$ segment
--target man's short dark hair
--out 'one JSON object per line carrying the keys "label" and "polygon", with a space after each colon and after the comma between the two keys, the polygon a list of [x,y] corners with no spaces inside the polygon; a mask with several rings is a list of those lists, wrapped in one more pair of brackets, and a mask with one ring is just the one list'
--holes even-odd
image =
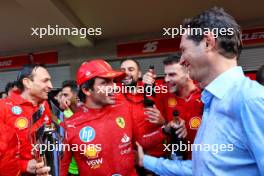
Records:
{"label": "man's short dark hair", "polygon": [[264,65],[262,65],[258,70],[256,76],[256,81],[263,85],[264,85]]}
{"label": "man's short dark hair", "polygon": [[17,82],[16,80],[17,86],[22,92],[24,89],[23,80],[24,78],[28,78],[32,80],[33,80],[33,71],[40,67],[44,68],[46,69],[45,65],[39,64],[27,64],[23,66],[19,73],[17,77]]}
{"label": "man's short dark hair", "polygon": [[94,90],[94,84],[96,77],[93,78],[85,82],[81,85],[80,86],[79,93],[78,91],[78,96],[80,100],[80,101],[85,102],[86,100],[86,96],[83,92],[82,89],[90,90]]}
{"label": "man's short dark hair", "polygon": [[181,56],[180,54],[173,54],[175,55],[171,55],[164,59],[163,62],[164,65],[170,65],[175,63],[179,63]]}
{"label": "man's short dark hair", "polygon": [[78,88],[77,82],[74,80],[67,80],[63,82],[62,85],[62,89],[66,87],[70,87],[71,91],[74,93],[78,94],[79,89]]}
{"label": "man's short dark hair", "polygon": [[[218,33],[214,34],[217,35],[216,41],[219,53],[227,58],[232,58],[236,56],[237,58],[238,59],[242,49],[242,36],[241,32],[240,27],[232,16],[227,13],[221,8],[215,7],[210,9],[203,12],[197,16],[190,19],[185,19],[183,25],[184,28],[195,29],[201,29],[202,33],[196,34],[188,34],[187,38],[192,40],[197,44],[198,44],[203,40],[204,36],[204,31],[209,28],[211,32],[213,29],[217,29]],[[229,34],[222,35],[220,31],[222,29],[232,29],[233,33],[233,34],[227,33]]]}
{"label": "man's short dark hair", "polygon": [[124,63],[126,61],[133,61],[137,66],[139,71],[141,71],[141,68],[139,62],[137,60],[129,58],[127,58],[125,59],[120,61],[120,65],[122,65],[122,63]]}

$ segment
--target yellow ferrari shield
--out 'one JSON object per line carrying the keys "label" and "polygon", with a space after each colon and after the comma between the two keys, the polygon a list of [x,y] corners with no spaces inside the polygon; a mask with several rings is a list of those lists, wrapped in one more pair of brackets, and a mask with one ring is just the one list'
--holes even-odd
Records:
{"label": "yellow ferrari shield", "polygon": [[116,120],[117,125],[121,128],[124,128],[125,126],[125,121],[123,117],[117,117]]}

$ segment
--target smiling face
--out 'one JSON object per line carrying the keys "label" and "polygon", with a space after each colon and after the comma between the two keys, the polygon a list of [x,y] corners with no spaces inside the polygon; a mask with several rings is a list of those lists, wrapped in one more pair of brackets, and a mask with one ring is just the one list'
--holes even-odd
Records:
{"label": "smiling face", "polygon": [[87,89],[82,89],[85,94],[89,97],[88,99],[91,106],[96,108],[101,107],[105,105],[110,105],[115,104],[114,89],[114,85],[113,78],[109,78],[111,79],[97,77],[96,79],[95,77],[94,83],[92,87],[92,89],[86,90]]}
{"label": "smiling face", "polygon": [[183,66],[178,63],[171,63],[173,64],[165,65],[164,64],[165,81],[168,87],[170,93],[172,93],[177,92],[177,91],[179,87],[183,87],[184,83],[185,85],[187,81],[189,77],[188,78],[188,73]]}
{"label": "smiling face", "polygon": [[205,48],[206,48],[206,44],[203,40],[199,43],[196,43],[192,40],[187,38],[187,34],[183,35],[181,39],[180,48],[182,52],[181,60],[181,64],[182,64],[187,67],[190,77],[194,80],[198,81],[199,82],[203,82],[207,77],[209,73],[210,75],[210,65],[211,65],[206,53]]}
{"label": "smiling face", "polygon": [[37,67],[32,71],[32,75],[31,78],[25,78],[23,79],[27,79],[26,84],[27,84],[26,86],[30,95],[36,99],[39,102],[43,101],[48,99],[48,94],[53,87],[51,82],[51,78],[48,72],[45,68],[41,67]]}
{"label": "smiling face", "polygon": [[125,84],[123,85],[136,85],[136,84],[138,80],[141,76],[141,72],[138,67],[136,63],[132,60],[127,60],[123,62],[120,67],[120,70],[126,73],[126,77],[121,81]]}
{"label": "smiling face", "polygon": [[67,99],[71,99],[75,97],[77,95],[72,91],[71,87],[64,87],[61,92],[61,96]]}

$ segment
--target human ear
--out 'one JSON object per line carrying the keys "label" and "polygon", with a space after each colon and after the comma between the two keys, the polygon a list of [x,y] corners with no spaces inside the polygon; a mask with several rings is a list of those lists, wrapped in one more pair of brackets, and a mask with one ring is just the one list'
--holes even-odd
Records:
{"label": "human ear", "polygon": [[82,88],[82,92],[87,96],[90,96],[91,94],[90,90],[88,90],[84,88]]}
{"label": "human ear", "polygon": [[206,51],[210,51],[214,49],[215,49],[216,45],[216,39],[213,33],[211,32],[209,32],[209,33],[205,35],[204,39]]}

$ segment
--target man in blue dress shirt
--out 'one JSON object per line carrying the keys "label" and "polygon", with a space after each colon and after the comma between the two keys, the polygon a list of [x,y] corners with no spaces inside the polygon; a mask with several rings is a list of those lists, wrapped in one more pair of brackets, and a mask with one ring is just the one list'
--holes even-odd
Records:
{"label": "man in blue dress shirt", "polygon": [[[192,175],[199,176],[203,175],[208,176],[264,176],[264,87],[244,76],[242,68],[236,65],[242,48],[241,31],[239,26],[234,19],[221,8],[212,8],[191,19],[185,20],[183,27],[188,28],[182,37],[180,47],[182,52],[181,63],[189,69],[191,78],[198,81],[204,89],[202,93],[202,100],[204,104],[204,110],[203,119],[192,148],[192,160],[185,161],[175,160],[168,160],[161,158],[155,158],[144,154],[142,148],[138,145],[140,164],[160,175]],[[192,33],[194,28],[202,28],[202,34]]]}

